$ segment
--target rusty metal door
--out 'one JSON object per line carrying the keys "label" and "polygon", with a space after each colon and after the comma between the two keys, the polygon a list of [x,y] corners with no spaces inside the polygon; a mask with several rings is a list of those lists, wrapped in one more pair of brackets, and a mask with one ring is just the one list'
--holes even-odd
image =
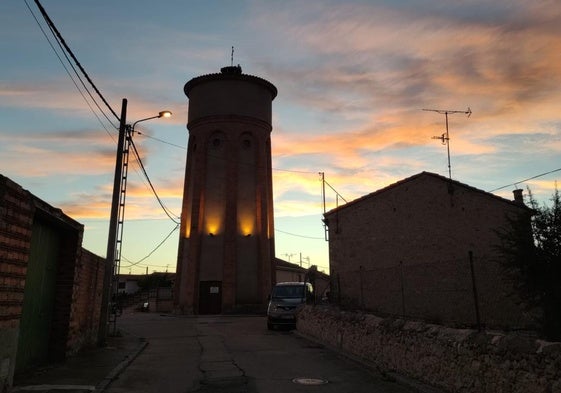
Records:
{"label": "rusty metal door", "polygon": [[33,223],[28,266],[25,285],[23,305],[18,344],[16,363],[16,372],[20,372],[33,366],[46,362],[49,354],[49,343],[54,306],[58,261],[60,253],[60,235],[55,229],[37,220]]}
{"label": "rusty metal door", "polygon": [[221,312],[222,296],[221,281],[201,281],[199,287],[199,314],[220,314]]}

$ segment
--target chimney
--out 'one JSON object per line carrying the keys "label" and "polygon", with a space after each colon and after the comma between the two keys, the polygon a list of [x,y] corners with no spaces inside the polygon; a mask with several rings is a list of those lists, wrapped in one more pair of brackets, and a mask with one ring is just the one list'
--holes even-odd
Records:
{"label": "chimney", "polygon": [[523,189],[517,189],[513,190],[514,197],[514,201],[517,203],[525,205],[524,204]]}

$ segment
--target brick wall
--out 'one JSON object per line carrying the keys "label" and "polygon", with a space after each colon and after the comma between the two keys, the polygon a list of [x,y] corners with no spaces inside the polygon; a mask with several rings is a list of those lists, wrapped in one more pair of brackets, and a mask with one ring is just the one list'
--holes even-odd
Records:
{"label": "brick wall", "polygon": [[71,312],[67,345],[67,353],[72,354],[84,348],[96,345],[99,326],[103,287],[105,259],[94,254],[82,248],[80,258],[75,270]]}
{"label": "brick wall", "polygon": [[26,191],[19,186],[0,175],[0,392],[3,392],[6,387],[11,385],[15,366],[15,359],[17,348],[19,322],[22,310],[28,254],[31,239],[32,207],[30,199]]}
{"label": "brick wall", "polygon": [[330,346],[358,358],[381,371],[397,377],[403,376],[452,393],[561,393],[561,343],[545,342],[531,337],[498,331],[484,332],[468,329],[457,329],[420,322],[394,318],[384,318],[362,313],[344,312],[334,308],[306,306],[298,315],[297,322],[298,331]]}
{"label": "brick wall", "polygon": [[[348,305],[395,315],[405,315],[453,324],[475,325],[476,321],[473,281],[477,288],[481,322],[488,326],[535,329],[537,314],[528,312],[501,268],[497,247],[501,242],[495,231],[508,225],[507,217],[519,214],[528,214],[528,210],[523,206],[434,174],[422,173],[327,213],[329,233],[330,268],[335,290],[333,296]],[[471,250],[475,280],[472,279],[469,254]]]}
{"label": "brick wall", "polygon": [[104,263],[103,259],[81,248],[83,230],[83,226],[66,215],[59,209],[53,207],[33,195],[6,177],[0,175],[0,393],[12,385],[19,337],[19,328],[25,294],[25,286],[30,249],[33,224],[36,219],[59,231],[61,241],[60,252],[58,261],[55,300],[49,344],[49,359],[60,359],[94,343],[99,323]]}

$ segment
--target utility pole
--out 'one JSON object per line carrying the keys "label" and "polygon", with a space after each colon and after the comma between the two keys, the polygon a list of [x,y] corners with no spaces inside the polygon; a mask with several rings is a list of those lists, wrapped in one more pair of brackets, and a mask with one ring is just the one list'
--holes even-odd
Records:
{"label": "utility pole", "polygon": [[308,257],[304,257],[303,259],[302,254],[301,252],[299,253],[300,259],[300,267],[302,267],[302,263],[304,259],[305,260],[308,262],[308,266],[310,263],[310,258]]}
{"label": "utility pole", "polygon": [[122,104],[118,140],[117,148],[111,211],[106,257],[101,307],[100,321],[98,335],[98,344],[103,347],[106,343],[107,331],[108,327],[109,305],[111,298],[114,269],[117,231],[117,225],[119,214],[119,205],[121,189],[123,158],[123,152],[127,129],[126,121],[127,107],[127,99],[123,97]]}
{"label": "utility pole", "polygon": [[432,139],[437,139],[441,140],[442,144],[447,146],[448,168],[449,178],[452,179],[451,172],[450,147],[449,141],[450,141],[449,135],[448,116],[450,114],[461,113],[466,114],[468,118],[471,116],[472,112],[470,108],[468,107],[467,111],[448,110],[432,109],[421,109],[424,111],[430,111],[445,115],[445,121],[446,131],[440,136],[433,136]]}
{"label": "utility pole", "polygon": [[[117,295],[123,233],[125,201],[128,172],[128,166],[129,148],[132,143],[132,136],[137,123],[152,119],[171,116],[171,111],[161,111],[158,115],[138,120],[133,123],[132,127],[126,123],[127,107],[127,99],[123,97],[122,104],[117,149],[112,200],[106,257],[102,298],[100,321],[98,336],[98,344],[101,346],[105,345],[106,341],[108,326],[110,320],[113,324],[113,334],[116,334],[116,319],[117,315],[114,308],[110,308],[111,300],[112,295]],[[112,321],[109,316],[113,317]]]}
{"label": "utility pole", "polygon": [[[322,196],[323,210],[323,215],[325,215],[326,211],[326,206],[325,185],[325,173],[323,172],[319,172],[322,184],[322,193],[321,191]],[[324,235],[325,241],[328,241],[328,227],[327,227],[325,219],[323,217],[322,221],[324,229]]]}

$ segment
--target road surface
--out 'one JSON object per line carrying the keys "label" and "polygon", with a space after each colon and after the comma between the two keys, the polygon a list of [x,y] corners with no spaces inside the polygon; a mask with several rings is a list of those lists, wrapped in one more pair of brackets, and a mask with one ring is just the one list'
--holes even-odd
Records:
{"label": "road surface", "polygon": [[149,342],[147,347],[107,389],[108,393],[138,392],[173,393],[201,392],[256,393],[299,392],[336,393],[409,393],[416,390],[385,379],[380,375],[316,343],[306,340],[292,331],[281,330],[267,331],[265,316],[168,316],[151,313],[124,314],[119,320],[119,328],[127,334],[143,337]]}

